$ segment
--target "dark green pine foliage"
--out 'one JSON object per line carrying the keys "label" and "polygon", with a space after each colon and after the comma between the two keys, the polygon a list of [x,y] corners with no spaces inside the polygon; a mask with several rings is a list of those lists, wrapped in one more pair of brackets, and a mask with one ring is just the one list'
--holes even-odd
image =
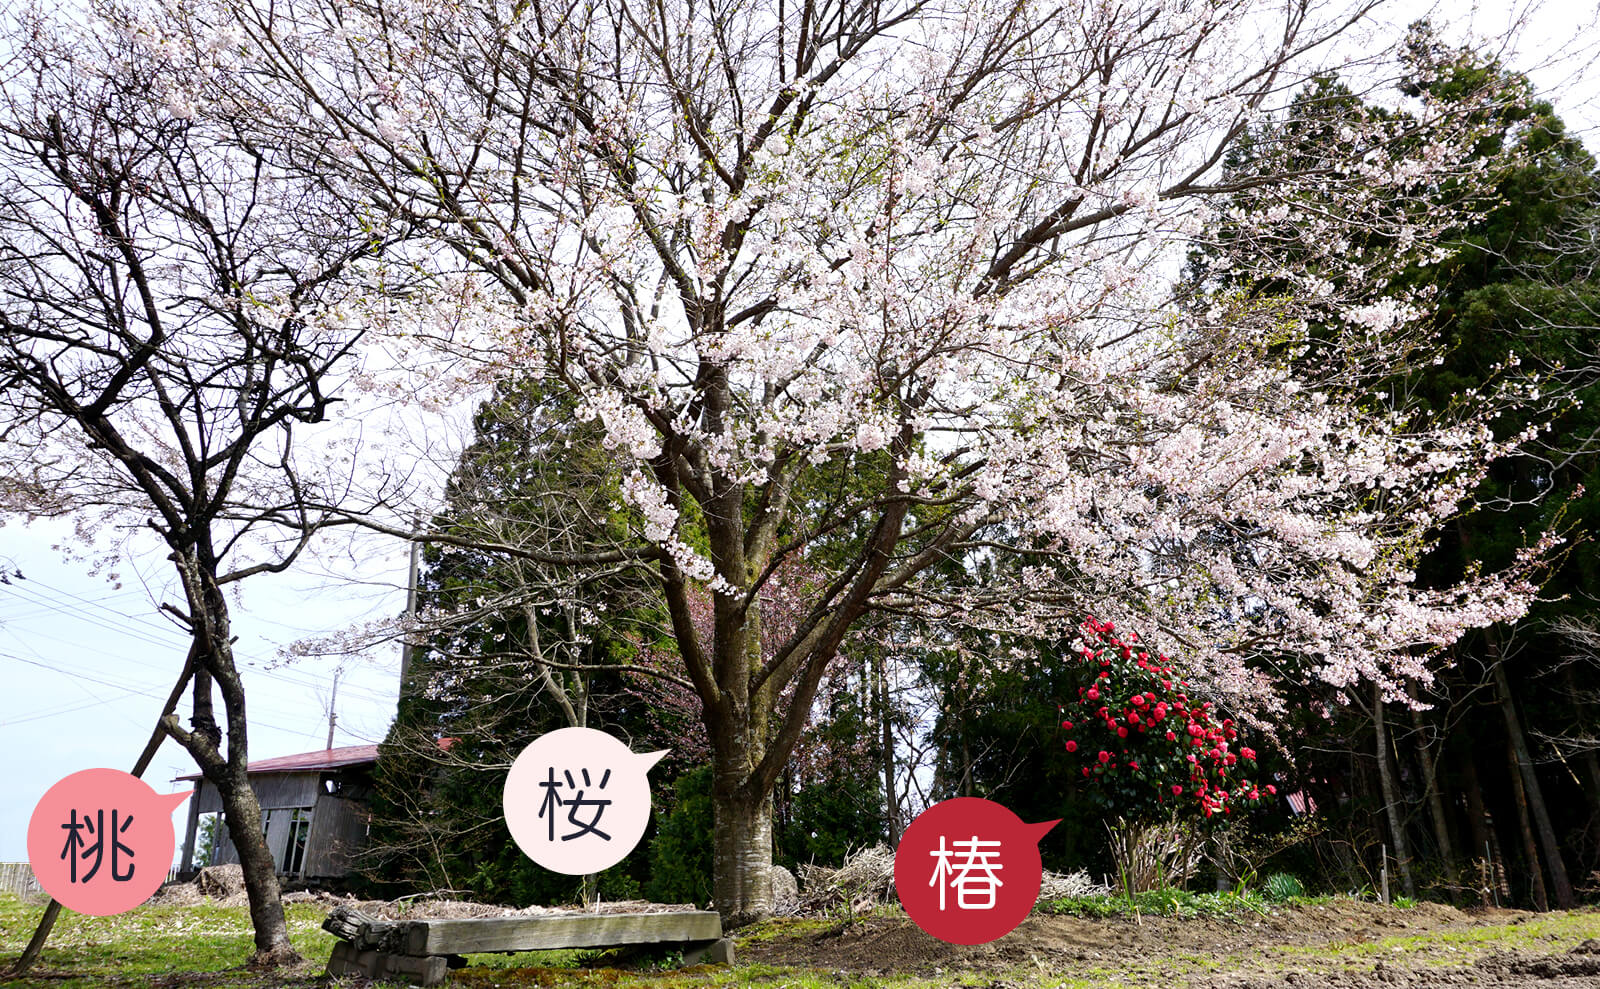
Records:
{"label": "dark green pine foliage", "polygon": [[[506,771],[519,751],[542,733],[568,726],[576,713],[586,724],[628,738],[636,751],[675,747],[689,729],[651,706],[651,689],[604,668],[633,658],[655,624],[652,603],[638,576],[619,570],[600,579],[481,550],[436,544],[427,548],[419,590],[419,610],[449,615],[424,624],[427,641],[415,654],[394,724],[380,747],[366,877],[384,894],[445,890],[493,903],[570,903],[579,897],[579,879],[544,871],[521,853],[505,829],[501,801]],[[532,382],[502,386],[475,416],[476,440],[461,458],[432,529],[443,536],[571,552],[606,540],[605,526],[622,525],[616,514],[616,481],[597,429]],[[643,843],[631,857],[599,877],[601,897],[635,896],[648,873]],[[682,765],[681,757],[660,762],[651,774],[658,795],[671,793],[671,777]],[[548,682],[532,658],[541,655],[563,664],[595,667],[594,673],[550,669]],[[585,610],[604,619],[584,623]]]}

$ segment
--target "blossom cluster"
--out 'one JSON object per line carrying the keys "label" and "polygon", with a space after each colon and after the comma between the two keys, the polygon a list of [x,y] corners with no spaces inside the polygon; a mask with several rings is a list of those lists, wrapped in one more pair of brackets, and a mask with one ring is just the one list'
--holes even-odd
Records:
{"label": "blossom cluster", "polygon": [[1213,703],[1191,696],[1189,683],[1165,655],[1148,652],[1136,633],[1118,634],[1114,624],[1090,617],[1080,627],[1081,641],[1076,656],[1086,675],[1076,700],[1062,706],[1061,728],[1067,735],[1065,750],[1083,762],[1081,771],[1095,799],[1119,815],[1134,819],[1172,810],[1208,817],[1232,813],[1234,806],[1251,806],[1276,793],[1275,786],[1251,779],[1257,753],[1241,742],[1234,719],[1219,716]]}

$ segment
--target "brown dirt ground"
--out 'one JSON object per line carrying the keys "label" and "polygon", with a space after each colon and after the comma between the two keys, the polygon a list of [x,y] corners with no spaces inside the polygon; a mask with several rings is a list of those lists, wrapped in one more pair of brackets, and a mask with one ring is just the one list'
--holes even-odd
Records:
{"label": "brown dirt ground", "polygon": [[[1525,924],[1541,916],[1507,909],[1467,913],[1448,906],[1425,903],[1406,911],[1355,901],[1335,901],[1327,904],[1276,909],[1265,917],[1247,911],[1236,916],[1190,918],[1033,916],[1004,938],[986,945],[958,946],[930,938],[903,916],[872,915],[853,923],[741,943],[739,960],[864,976],[913,975],[935,980],[972,973],[996,975],[987,989],[1010,989],[1018,972],[1027,972],[1033,985],[1086,978],[1132,986],[1188,985],[1205,989],[1266,989],[1285,985],[1303,989],[1387,989],[1398,986],[1432,989],[1467,985],[1551,989],[1600,989],[1600,939],[1563,944],[1552,934],[1535,947],[1500,950],[1479,943],[1473,929]],[[1600,932],[1600,915],[1591,914],[1590,928]]]}

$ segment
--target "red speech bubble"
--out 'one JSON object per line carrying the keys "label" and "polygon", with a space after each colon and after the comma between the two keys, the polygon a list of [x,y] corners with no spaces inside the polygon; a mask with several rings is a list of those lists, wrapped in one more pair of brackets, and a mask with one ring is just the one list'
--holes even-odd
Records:
{"label": "red speech bubble", "polygon": [[29,825],[27,842],[30,865],[42,888],[64,906],[81,914],[104,916],[125,912],[144,903],[166,880],[176,843],[170,814],[191,793],[159,794],[141,779],[116,769],[96,768],[73,773],[51,787],[35,807]]}
{"label": "red speech bubble", "polygon": [[1037,843],[1058,821],[1026,824],[1004,806],[984,799],[965,797],[941,801],[920,814],[904,832],[895,855],[895,880],[900,902],[913,921],[925,932],[947,942],[968,945],[984,944],[1010,933],[1027,915],[1038,898],[1043,873]]}

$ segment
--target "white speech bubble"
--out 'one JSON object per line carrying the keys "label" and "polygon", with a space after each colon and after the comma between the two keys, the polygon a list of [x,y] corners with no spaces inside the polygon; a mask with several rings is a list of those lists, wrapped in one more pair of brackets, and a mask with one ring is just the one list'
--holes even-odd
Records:
{"label": "white speech bubble", "polygon": [[565,875],[584,875],[601,871],[621,861],[636,847],[648,824],[652,800],[647,771],[670,750],[636,754],[615,737],[595,729],[571,727],[544,734],[526,747],[513,763],[503,790],[503,807],[508,829],[521,850],[539,865]]}

